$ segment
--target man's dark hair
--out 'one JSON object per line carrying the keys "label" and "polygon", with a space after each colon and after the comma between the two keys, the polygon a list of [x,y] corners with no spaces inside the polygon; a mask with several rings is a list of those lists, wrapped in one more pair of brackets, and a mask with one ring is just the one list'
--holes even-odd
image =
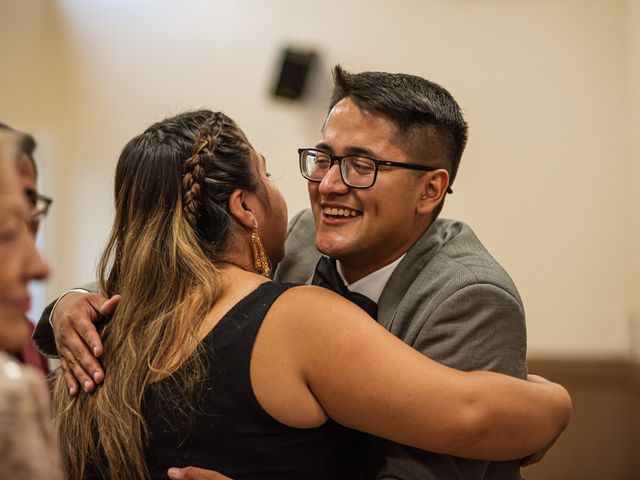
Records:
{"label": "man's dark hair", "polygon": [[[378,112],[389,118],[397,127],[400,145],[415,161],[447,169],[452,184],[456,176],[462,154],[466,145],[468,127],[458,104],[449,92],[439,85],[417,76],[406,74],[397,74],[382,72],[365,72],[354,74],[348,73],[338,64],[334,69],[334,87],[329,106],[329,112],[342,98],[349,97],[362,109]],[[434,212],[433,218],[436,218],[442,207],[442,202]]]}
{"label": "man's dark hair", "polygon": [[18,149],[19,153],[27,156],[31,163],[33,167],[34,171],[37,177],[37,169],[33,155],[37,145],[35,139],[30,135],[23,132],[17,130],[5,124],[0,122],[0,130],[8,130],[17,133],[19,137],[18,142]]}

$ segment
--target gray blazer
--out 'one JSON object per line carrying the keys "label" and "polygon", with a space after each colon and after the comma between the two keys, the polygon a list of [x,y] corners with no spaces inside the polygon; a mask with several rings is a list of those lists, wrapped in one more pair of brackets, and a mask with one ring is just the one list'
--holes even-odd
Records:
{"label": "gray blazer", "polygon": [[[526,374],[526,338],[525,317],[521,299],[510,277],[487,251],[470,228],[461,222],[438,218],[407,253],[390,278],[381,295],[378,306],[378,321],[392,333],[430,358],[461,370],[492,370],[524,378]],[[483,462],[425,452],[371,436],[366,478],[414,480],[449,480],[466,479],[509,480],[520,479],[518,462]],[[275,278],[280,281],[305,282],[310,279],[320,254],[315,248],[315,227],[310,210],[303,210],[291,220],[287,234],[285,258],[276,270]]]}

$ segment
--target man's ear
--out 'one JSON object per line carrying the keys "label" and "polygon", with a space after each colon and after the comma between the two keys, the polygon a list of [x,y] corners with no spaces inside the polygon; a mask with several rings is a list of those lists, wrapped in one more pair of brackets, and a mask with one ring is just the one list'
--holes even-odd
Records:
{"label": "man's ear", "polygon": [[443,169],[439,169],[427,173],[424,177],[417,208],[418,213],[425,214],[431,214],[436,207],[440,204],[449,186],[449,174],[447,170]]}
{"label": "man's ear", "polygon": [[252,194],[242,189],[235,189],[230,196],[228,202],[228,210],[232,217],[234,217],[239,224],[250,230],[257,226],[257,221],[252,211],[250,206],[252,202],[249,196]]}

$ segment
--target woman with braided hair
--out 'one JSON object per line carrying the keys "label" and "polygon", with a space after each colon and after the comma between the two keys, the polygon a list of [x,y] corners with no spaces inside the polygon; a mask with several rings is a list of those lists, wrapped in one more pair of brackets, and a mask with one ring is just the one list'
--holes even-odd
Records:
{"label": "woman with braided hair", "polygon": [[166,478],[168,467],[192,465],[219,471],[235,479],[353,479],[359,466],[352,428],[427,450],[477,458],[501,460],[520,458],[544,448],[567,425],[571,403],[563,387],[543,380],[528,382],[489,372],[460,372],[435,363],[398,340],[355,305],[320,287],[276,284],[268,279],[269,263],[282,259],[287,216],[285,201],[266,175],[265,163],[236,124],[225,114],[201,111],[182,114],[155,124],[125,145],[115,172],[115,222],[99,267],[101,291],[106,295],[123,294],[112,320],[99,327],[105,351],[102,361],[108,375],[94,393],[70,397],[62,372],[56,373],[54,398],[56,421],[69,479],[100,478],[121,479]]}

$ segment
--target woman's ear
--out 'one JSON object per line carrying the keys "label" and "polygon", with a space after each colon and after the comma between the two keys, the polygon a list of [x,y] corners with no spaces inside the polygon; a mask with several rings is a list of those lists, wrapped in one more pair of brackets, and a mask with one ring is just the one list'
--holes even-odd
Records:
{"label": "woman's ear", "polygon": [[230,196],[228,202],[228,210],[238,223],[247,229],[250,230],[254,229],[257,225],[257,221],[250,207],[251,203],[250,199],[248,197],[252,194],[242,189],[235,189]]}
{"label": "woman's ear", "polygon": [[436,207],[440,204],[446,192],[449,185],[449,174],[447,170],[443,169],[437,169],[425,175],[424,180],[418,201],[417,212],[424,214],[431,214]]}

